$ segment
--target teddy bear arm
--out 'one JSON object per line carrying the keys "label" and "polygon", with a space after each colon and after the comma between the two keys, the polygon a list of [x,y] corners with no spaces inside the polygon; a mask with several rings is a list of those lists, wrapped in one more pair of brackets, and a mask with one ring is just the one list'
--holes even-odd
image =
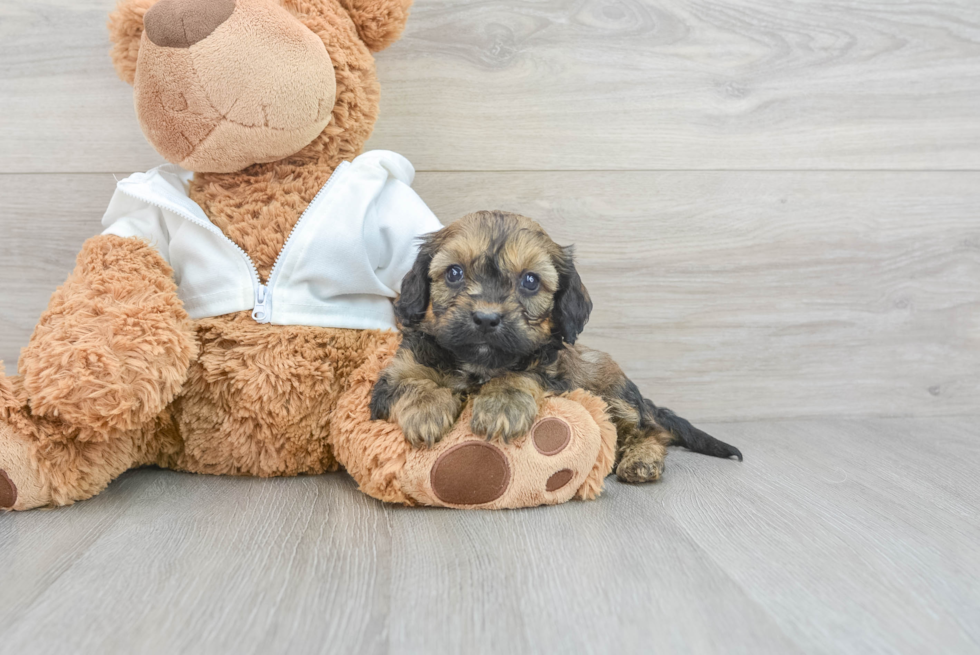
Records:
{"label": "teddy bear arm", "polygon": [[191,323],[177,295],[172,270],[156,249],[138,238],[101,235],[87,240],[67,281],[53,295],[18,363],[32,412],[105,433],[118,429],[131,430],[152,421],[180,391],[197,348]]}

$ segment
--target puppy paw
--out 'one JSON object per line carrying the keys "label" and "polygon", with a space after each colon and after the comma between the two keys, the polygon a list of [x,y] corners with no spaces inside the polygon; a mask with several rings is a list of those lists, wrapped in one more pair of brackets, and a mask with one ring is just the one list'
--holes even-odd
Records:
{"label": "puppy paw", "polygon": [[488,439],[499,438],[507,443],[526,434],[533,424],[538,411],[538,407],[534,397],[526,392],[514,389],[502,389],[493,392],[476,396],[473,403],[473,414],[470,425],[474,434],[487,437]]}
{"label": "puppy paw", "polygon": [[616,468],[616,475],[621,481],[631,483],[644,483],[658,481],[663,473],[665,466],[666,449],[659,443],[649,441],[639,443],[625,449],[621,459]]}
{"label": "puppy paw", "polygon": [[631,461],[622,461],[616,468],[616,475],[621,481],[631,483],[640,483],[653,482],[659,480],[663,473],[665,466],[664,461],[654,462],[648,462],[640,460],[633,460]]}
{"label": "puppy paw", "polygon": [[460,402],[448,388],[434,388],[401,400],[395,406],[394,415],[407,441],[416,447],[430,447],[439,442],[452,427],[460,411]]}

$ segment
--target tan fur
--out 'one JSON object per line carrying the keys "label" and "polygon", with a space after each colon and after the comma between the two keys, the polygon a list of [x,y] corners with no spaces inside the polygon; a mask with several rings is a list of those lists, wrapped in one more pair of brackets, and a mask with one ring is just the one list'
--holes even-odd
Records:
{"label": "tan fur", "polygon": [[171,269],[156,250],[142,241],[107,235],[95,237],[87,241],[78,257],[75,270],[52,297],[20,359],[19,367],[33,414],[59,418],[79,428],[90,428],[96,432],[84,438],[100,440],[99,434],[141,427],[154,417],[177,395],[184,383],[188,366],[196,350],[191,324],[177,296]]}
{"label": "tan fur", "polygon": [[145,428],[102,431],[86,427],[72,426],[63,420],[36,415],[28,408],[28,396],[21,377],[5,377],[0,369],[0,466],[16,480],[19,494],[18,502],[12,509],[22,510],[38,507],[68,505],[95,495],[106,487],[111,480],[131,467],[152,462],[155,449],[160,443],[154,429],[156,422],[151,420]]}
{"label": "tan fur", "polygon": [[442,436],[452,428],[461,410],[461,400],[450,389],[440,386],[428,379],[413,379],[405,383],[404,392],[392,409],[392,418],[401,428],[407,441],[417,446],[430,446],[441,440]]}
{"label": "tan fur", "polygon": [[474,399],[471,426],[474,433],[492,438],[500,438],[506,443],[527,433],[531,427],[538,412],[538,407],[545,394],[538,384],[529,377],[518,374],[509,374],[494,378],[484,384]]}
{"label": "tan fur", "polygon": [[119,0],[117,7],[110,15],[107,25],[112,46],[110,56],[115,69],[120,79],[129,84],[134,83],[141,40],[144,29],[143,18],[145,14],[158,0]]}
{"label": "tan fur", "polygon": [[340,0],[340,4],[346,9],[357,26],[358,32],[361,38],[372,51],[376,52],[386,48],[397,40],[401,35],[408,17],[411,0]]}
{"label": "tan fur", "polygon": [[[231,14],[206,38],[187,47],[164,47],[150,37],[160,38],[161,23],[178,23],[172,27],[184,31],[194,27],[179,20],[153,22],[155,29],[142,35],[134,88],[137,116],[147,140],[169,161],[193,171],[232,172],[257,162],[275,161],[298,151],[319,135],[330,119],[335,97],[335,76],[324,38],[274,0],[237,0]],[[146,13],[147,18],[166,14],[177,0],[167,0]],[[308,20],[314,28],[323,28],[319,21]]]}

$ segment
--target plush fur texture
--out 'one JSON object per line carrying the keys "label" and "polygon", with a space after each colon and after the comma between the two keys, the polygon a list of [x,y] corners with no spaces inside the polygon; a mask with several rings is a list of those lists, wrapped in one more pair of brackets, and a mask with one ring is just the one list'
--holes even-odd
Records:
{"label": "plush fur texture", "polygon": [[339,400],[352,384],[351,377],[370,355],[398,341],[396,333],[386,332],[257,324],[247,312],[232,316],[198,321],[197,330],[202,353],[192,366],[181,398],[171,408],[172,417],[183,440],[183,450],[173,459],[163,463],[172,468],[215,474],[253,475],[263,477],[323,473],[337,468],[329,440],[333,432],[332,421]]}
{"label": "plush fur texture", "polygon": [[346,9],[357,27],[360,37],[372,51],[377,52],[386,48],[397,40],[401,35],[407,20],[412,0],[398,0],[393,2],[384,0],[340,0],[341,5]]}
{"label": "plush fur texture", "polygon": [[6,472],[17,486],[16,504],[2,509],[26,510],[38,507],[68,505],[96,494],[126,469],[153,462],[155,451],[163,444],[156,429],[157,419],[152,420],[141,428],[126,430],[113,429],[106,431],[72,425],[56,417],[41,416],[33,413],[21,377],[8,378],[0,371],[0,469]]}
{"label": "plush fur texture", "polygon": [[[20,376],[0,377],[0,500],[19,510],[49,505],[64,505],[93,496],[126,469],[148,464],[201,473],[262,476],[316,474],[346,465],[359,480],[382,480],[380,487],[364,484],[368,493],[398,502],[424,502],[399,491],[402,480],[391,472],[399,458],[371,454],[395,432],[401,445],[405,438],[389,423],[369,421],[367,403],[382,360],[397,350],[397,333],[256,324],[246,312],[191,322],[183,310],[168,266],[154,249],[139,240],[100,235],[86,243],[73,273],[53,297],[20,361]],[[267,277],[282,246],[302,212],[339,163],[359,155],[377,117],[379,90],[371,51],[387,46],[402,32],[409,2],[404,0],[282,0],[289,19],[319,39],[329,57],[335,91],[329,122],[310,142],[270,163],[255,163],[235,172],[196,173],[189,192],[213,223],[249,254],[263,278]],[[580,497],[597,494],[607,464],[599,434],[608,434],[609,425],[594,397],[569,401],[578,442],[599,452],[575,465]],[[120,77],[132,84],[144,57],[143,18],[155,0],[122,0],[109,22],[113,60]],[[155,77],[159,97],[180,95],[188,79]],[[233,12],[218,28],[189,46],[196,49],[235,24]],[[273,0],[235,0],[244,6]],[[148,110],[136,106],[142,120]]]}
{"label": "plush fur texture", "polygon": [[177,297],[171,269],[156,250],[145,242],[108,235],[89,239],[78,256],[76,268],[63,286],[54,293],[21,357],[19,366],[34,415],[57,417],[73,425],[93,429],[96,434],[139,428],[155,417],[179,393],[186,379],[188,366],[197,349],[190,321]]}
{"label": "plush fur texture", "polygon": [[465,402],[472,403],[471,429],[476,433],[508,442],[526,434],[534,424],[544,397],[580,387],[602,397],[618,430],[619,478],[629,482],[656,481],[662,474],[667,445],[682,445],[695,451],[721,457],[742,457],[738,449],[712,438],[675,414],[648,401],[609,356],[576,343],[589,317],[593,305],[573,262],[571,249],[557,246],[535,221],[508,212],[477,212],[427,237],[394,305],[405,336],[401,348],[380,377],[371,399],[372,418],[391,418],[401,426],[409,442],[418,447],[432,447],[453,427]]}
{"label": "plush fur texture", "polygon": [[162,0],[145,14],[146,20],[162,15],[143,33],[134,85],[134,94],[139,122],[148,140],[166,159],[192,171],[233,172],[257,162],[277,161],[309,144],[329,122],[334,105],[335,85],[334,71],[323,40],[275,0],[236,0],[232,13],[209,35],[187,47],[166,47],[155,42],[167,43],[171,29],[186,34],[202,16],[171,16],[177,12],[199,8],[200,2],[181,0]]}

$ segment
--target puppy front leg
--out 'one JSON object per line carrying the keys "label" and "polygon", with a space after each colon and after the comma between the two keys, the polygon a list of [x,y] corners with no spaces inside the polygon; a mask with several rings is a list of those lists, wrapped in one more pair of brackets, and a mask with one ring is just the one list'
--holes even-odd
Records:
{"label": "puppy front leg", "polygon": [[489,439],[499,437],[506,443],[527,433],[532,426],[538,411],[538,405],[544,394],[538,382],[529,375],[509,374],[502,377],[492,379],[483,386],[474,400],[471,428],[476,435],[484,435]]}
{"label": "puppy front leg", "polygon": [[383,373],[373,391],[370,406],[372,420],[389,419],[397,423],[401,428],[407,441],[416,447],[425,446],[430,447],[442,439],[455,422],[461,412],[461,399],[459,394],[441,384],[443,376],[434,369],[418,364],[409,350],[403,348],[398,352],[394,361]]}
{"label": "puppy front leg", "polygon": [[450,389],[438,385],[430,380],[411,380],[401,382],[401,394],[392,409],[392,419],[398,423],[408,441],[415,447],[424,446],[430,447],[440,441],[453,425],[460,412],[461,404],[459,396]]}

